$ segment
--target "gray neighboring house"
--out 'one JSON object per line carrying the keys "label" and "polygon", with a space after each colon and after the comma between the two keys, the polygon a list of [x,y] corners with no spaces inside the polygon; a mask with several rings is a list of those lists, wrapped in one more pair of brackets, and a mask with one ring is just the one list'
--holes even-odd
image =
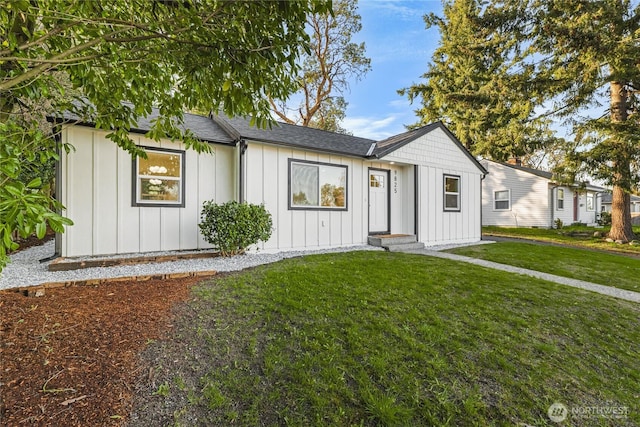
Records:
{"label": "gray neighboring house", "polygon": [[506,163],[502,163],[483,159],[481,163],[489,173],[483,181],[482,226],[529,227],[551,228],[559,218],[565,225],[578,222],[590,225],[596,225],[601,206],[602,196],[607,189],[590,184],[561,185],[554,181],[552,173],[525,167],[515,158]]}
{"label": "gray neighboring house", "polygon": [[[611,212],[612,208],[612,193],[608,192],[604,192],[601,197],[601,212]],[[631,214],[636,213],[640,214],[640,197],[631,194]]]}

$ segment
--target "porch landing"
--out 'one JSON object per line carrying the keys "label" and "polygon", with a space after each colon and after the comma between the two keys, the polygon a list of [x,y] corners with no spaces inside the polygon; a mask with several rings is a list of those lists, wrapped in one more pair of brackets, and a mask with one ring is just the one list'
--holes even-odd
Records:
{"label": "porch landing", "polygon": [[372,235],[368,237],[368,244],[374,246],[381,247],[390,252],[407,251],[424,249],[425,245],[421,242],[417,242],[417,238],[415,235],[397,234],[388,234],[386,235]]}

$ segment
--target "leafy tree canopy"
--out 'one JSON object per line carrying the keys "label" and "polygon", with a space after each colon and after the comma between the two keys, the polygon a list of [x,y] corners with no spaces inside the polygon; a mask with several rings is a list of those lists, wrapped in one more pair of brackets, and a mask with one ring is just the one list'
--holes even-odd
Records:
{"label": "leafy tree canopy", "polygon": [[148,135],[155,140],[163,137],[184,140],[187,146],[205,152],[209,146],[196,140],[179,127],[184,110],[223,111],[230,116],[250,115],[258,125],[265,125],[270,118],[268,97],[286,98],[295,87],[298,56],[309,47],[305,26],[307,14],[328,11],[331,2],[320,0],[301,1],[133,0],[8,0],[0,9],[0,195],[0,269],[7,249],[16,247],[11,238],[16,231],[24,235],[37,230],[40,236],[48,223],[59,232],[66,221],[54,211],[61,207],[39,190],[43,184],[36,179],[27,183],[19,181],[25,161],[45,163],[56,158],[58,148],[44,128],[43,114],[72,110],[82,119],[110,132],[109,137],[119,146],[136,155],[145,155],[128,136],[128,131],[138,118],[150,113],[152,107],[158,107],[161,114]]}
{"label": "leafy tree canopy", "polygon": [[361,18],[357,11],[357,0],[334,0],[332,11],[325,11],[309,15],[307,21],[307,30],[310,36],[310,51],[303,55],[300,70],[296,78],[298,86],[297,95],[302,98],[297,106],[292,106],[293,100],[271,95],[270,100],[274,113],[287,123],[313,127],[336,132],[347,133],[340,125],[340,121],[344,118],[347,105],[343,95],[348,90],[350,79],[360,79],[371,69],[370,59],[365,56],[365,44],[352,42],[352,37],[362,29]]}

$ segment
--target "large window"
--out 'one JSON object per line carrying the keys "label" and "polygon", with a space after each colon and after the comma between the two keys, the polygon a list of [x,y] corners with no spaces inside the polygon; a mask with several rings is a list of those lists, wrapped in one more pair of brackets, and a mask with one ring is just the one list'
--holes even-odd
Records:
{"label": "large window", "polygon": [[595,211],[595,197],[594,199],[595,194],[593,193],[588,192],[587,194],[586,192],[586,207],[587,211]]}
{"label": "large window", "polygon": [[138,157],[133,162],[133,206],[161,206],[184,207],[184,189],[185,151],[170,150],[144,147],[147,154],[146,159]]}
{"label": "large window", "polygon": [[510,210],[510,190],[503,190],[499,191],[494,191],[494,210],[498,211],[503,210]]}
{"label": "large window", "polygon": [[556,196],[557,201],[556,202],[557,210],[563,210],[564,208],[564,189],[560,188],[559,187],[556,191],[557,198]]}
{"label": "large window", "polygon": [[451,175],[444,175],[444,211],[460,211],[460,177]]}
{"label": "large window", "polygon": [[347,210],[347,166],[290,159],[289,164],[289,209]]}

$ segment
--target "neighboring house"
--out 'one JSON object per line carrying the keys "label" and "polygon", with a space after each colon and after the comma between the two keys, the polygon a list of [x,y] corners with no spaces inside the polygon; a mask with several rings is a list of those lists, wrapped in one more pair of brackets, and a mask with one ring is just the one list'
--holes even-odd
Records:
{"label": "neighboring house", "polygon": [[319,248],[366,244],[369,234],[410,234],[427,245],[474,242],[481,240],[481,181],[486,171],[440,122],[378,142],[362,138],[280,123],[267,130],[251,127],[247,119],[186,115],[184,125],[202,140],[211,143],[213,154],[201,154],[185,149],[183,143],[164,140],[156,142],[145,137],[153,116],[139,122],[130,133],[136,144],[147,148],[148,159],[134,159],[106,137],[107,133],[87,123],[61,124],[60,138],[76,149],[60,156],[56,194],[66,208],[65,214],[75,223],[56,239],[56,255],[67,257],[210,248],[199,233],[200,212],[204,201],[213,200],[218,203],[236,200],[264,205],[273,216],[273,236],[258,248],[267,251]]}
{"label": "neighboring house", "polygon": [[[606,212],[611,212],[612,208],[612,192],[604,192],[601,196],[601,211]],[[640,197],[634,195],[630,196],[631,201],[631,205],[630,207],[631,213],[640,213]]]}
{"label": "neighboring house", "polygon": [[514,159],[507,163],[501,163],[488,160],[480,161],[488,172],[483,182],[482,225],[517,227],[537,227],[550,228],[555,226],[555,220],[560,219],[563,224],[583,223],[595,226],[600,209],[601,197],[605,189],[591,184],[579,185],[559,185],[554,181],[551,173],[521,166],[519,161]]}

